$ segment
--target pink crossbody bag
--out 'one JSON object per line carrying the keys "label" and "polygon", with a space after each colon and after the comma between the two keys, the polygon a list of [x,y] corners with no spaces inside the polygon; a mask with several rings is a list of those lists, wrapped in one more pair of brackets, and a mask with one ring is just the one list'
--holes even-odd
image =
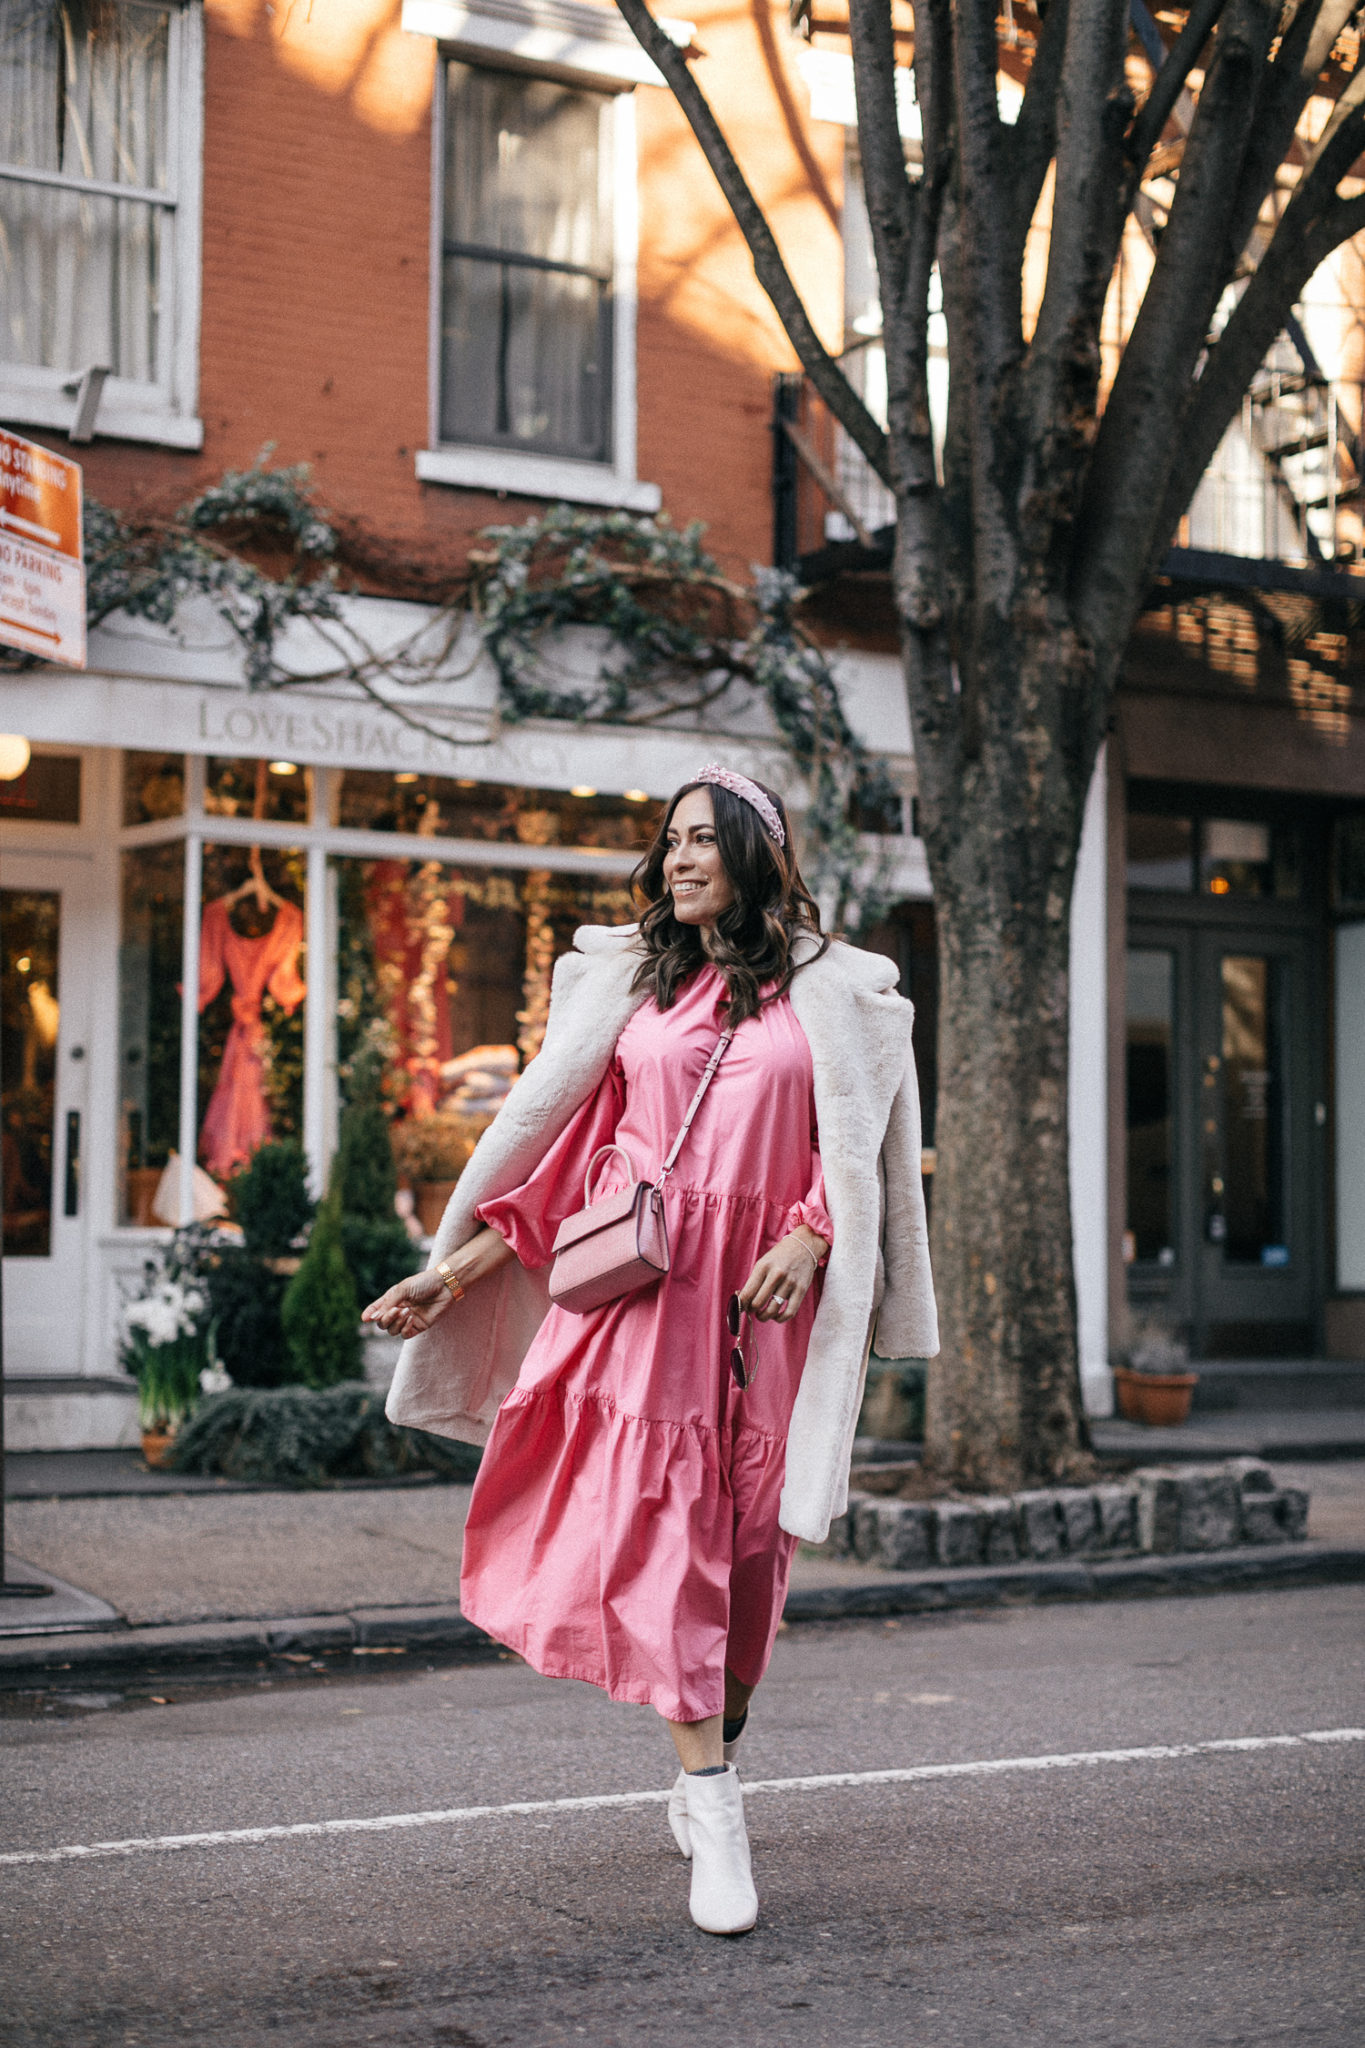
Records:
{"label": "pink crossbody bag", "polygon": [[[584,1179],[584,1207],[561,1223],[554,1242],[549,1284],[550,1298],[562,1308],[581,1315],[656,1280],[669,1271],[670,1261],[663,1192],[694,1118],[734,1034],[726,1030],[717,1043],[657,1180],[651,1183],[635,1178],[634,1162],[624,1147],[614,1143],[599,1148],[590,1161]],[[592,1191],[599,1162],[614,1153],[624,1158],[633,1177],[628,1187],[594,1202]]]}

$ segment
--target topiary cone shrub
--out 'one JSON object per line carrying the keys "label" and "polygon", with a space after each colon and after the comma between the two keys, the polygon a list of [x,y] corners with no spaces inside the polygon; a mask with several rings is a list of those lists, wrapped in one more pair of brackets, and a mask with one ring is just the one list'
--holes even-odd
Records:
{"label": "topiary cone shrub", "polygon": [[281,1141],[262,1146],[229,1185],[233,1208],[243,1232],[243,1243],[218,1245],[207,1265],[206,1278],[216,1328],[218,1353],[236,1386],[275,1387],[299,1377],[282,1325],[282,1307],[290,1276],[276,1265],[293,1257],[295,1244],[312,1220],[315,1206],[308,1191],[306,1159],[297,1141]]}
{"label": "topiary cone shrub", "polygon": [[422,1259],[394,1208],[397,1180],[387,1117],[379,1097],[375,1065],[371,1062],[357,1075],[356,1090],[342,1115],[332,1185],[339,1195],[342,1250],[362,1308],[418,1268]]}
{"label": "topiary cone shrub", "polygon": [[342,1247],[340,1196],[336,1183],[319,1208],[301,1265],[289,1282],[282,1306],[282,1325],[297,1377],[312,1388],[323,1388],[360,1377],[359,1303]]}

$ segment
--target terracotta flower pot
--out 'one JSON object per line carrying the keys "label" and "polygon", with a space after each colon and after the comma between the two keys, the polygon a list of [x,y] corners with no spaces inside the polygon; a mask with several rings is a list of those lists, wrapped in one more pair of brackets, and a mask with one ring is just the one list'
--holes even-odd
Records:
{"label": "terracotta flower pot", "polygon": [[429,1238],[435,1235],[449,1199],[456,1185],[456,1180],[416,1181],[413,1190],[415,1208],[424,1235]]}
{"label": "terracotta flower pot", "polygon": [[174,1426],[163,1426],[158,1428],[143,1429],[141,1433],[141,1447],[145,1463],[151,1468],[160,1469],[166,1465],[175,1441],[176,1431]]}
{"label": "terracotta flower pot", "polygon": [[1197,1372],[1157,1373],[1138,1372],[1116,1365],[1114,1372],[1116,1398],[1120,1414],[1126,1419],[1157,1427],[1177,1426],[1187,1421],[1198,1376]]}
{"label": "terracotta flower pot", "polygon": [[164,1169],[160,1167],[138,1167],[128,1169],[126,1176],[126,1202],[129,1213],[128,1221],[131,1225],[143,1228],[156,1225],[157,1220],[152,1213],[152,1206]]}

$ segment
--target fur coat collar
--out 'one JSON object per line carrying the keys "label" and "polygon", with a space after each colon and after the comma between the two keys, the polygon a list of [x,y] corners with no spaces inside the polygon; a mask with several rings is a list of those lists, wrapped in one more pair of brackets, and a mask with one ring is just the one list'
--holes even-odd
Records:
{"label": "fur coat collar", "polygon": [[[846,1503],[848,1465],[871,1343],[886,1357],[929,1357],[938,1345],[921,1176],[919,1100],[911,1044],[912,1006],[895,992],[895,966],[883,956],[837,942],[794,976],[790,1002],[811,1046],[817,1124],[834,1239],[788,1439],[780,1525],[802,1539],[821,1542]],[[475,1234],[477,1205],[521,1184],[606,1072],[621,1030],[643,998],[630,988],[639,959],[633,927],[589,927],[556,966],[545,1043],[480,1143],[454,1191],[433,1245],[433,1265]],[[548,1307],[546,1275],[510,1263],[402,1349],[386,1412],[395,1423],[482,1443]]]}

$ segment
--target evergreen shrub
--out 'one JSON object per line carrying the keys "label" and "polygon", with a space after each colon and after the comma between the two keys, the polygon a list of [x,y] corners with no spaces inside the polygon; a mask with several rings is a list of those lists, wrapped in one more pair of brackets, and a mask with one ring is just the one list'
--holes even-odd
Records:
{"label": "evergreen shrub", "polygon": [[266,1390],[239,1388],[204,1399],[176,1441],[173,1463],[178,1471],[221,1474],[232,1478],[290,1486],[317,1486],[342,1477],[388,1477],[427,1470],[447,1479],[471,1479],[479,1467],[479,1448],[391,1425],[385,1417],[383,1395],[364,1384],[346,1383],[323,1390],[289,1387]]}
{"label": "evergreen shrub", "polygon": [[259,1259],[287,1257],[311,1222],[315,1206],[308,1191],[307,1164],[302,1146],[296,1140],[284,1140],[262,1145],[229,1184],[234,1216],[242,1228],[246,1248]]}
{"label": "evergreen shrub", "polygon": [[284,1335],[295,1369],[295,1376],[311,1388],[324,1388],[358,1377],[360,1366],[359,1304],[343,1251],[339,1192],[335,1182],[317,1212],[304,1257],[285,1292],[281,1313]]}
{"label": "evergreen shrub", "polygon": [[217,1352],[236,1386],[269,1388],[295,1381],[299,1375],[282,1326],[281,1312],[289,1281],[289,1272],[277,1270],[277,1262],[287,1261],[312,1219],[315,1206],[308,1191],[306,1158],[298,1141],[286,1140],[261,1146],[230,1184],[233,1209],[244,1234],[241,1244],[220,1243],[203,1270],[217,1331]]}
{"label": "evergreen shrub", "polygon": [[359,1307],[363,1307],[419,1268],[421,1256],[394,1208],[397,1180],[387,1118],[378,1094],[378,1075],[373,1061],[358,1062],[353,1095],[342,1116],[331,1185],[339,1197],[342,1252],[353,1281]]}

